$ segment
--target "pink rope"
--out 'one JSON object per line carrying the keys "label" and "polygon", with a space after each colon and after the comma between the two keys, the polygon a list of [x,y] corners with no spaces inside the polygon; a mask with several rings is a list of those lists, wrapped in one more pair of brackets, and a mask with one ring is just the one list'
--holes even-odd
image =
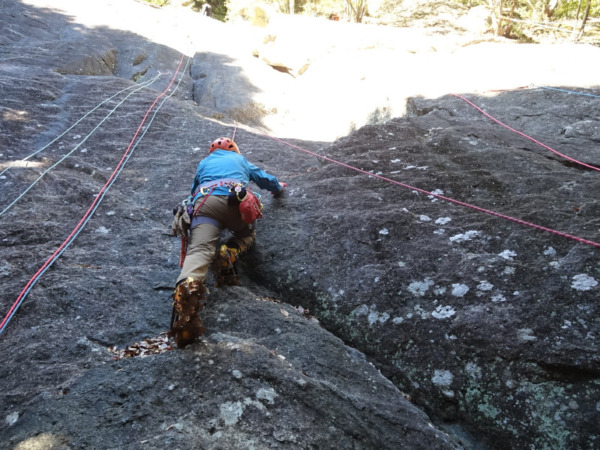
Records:
{"label": "pink rope", "polygon": [[85,224],[87,218],[91,215],[94,210],[96,205],[102,197],[102,195],[108,188],[118,173],[143,126],[152,110],[158,101],[164,96],[171,87],[174,82],[184,60],[184,56],[182,55],[176,70],[167,88],[159,95],[155,99],[146,112],[127,148],[121,159],[104,185],[95,197],[91,205],[73,230],[60,246],[35,274],[23,289],[15,302],[0,324],[1,331],[11,317],[13,313],[24,299],[28,292],[31,286],[33,286],[45,271],[46,268],[52,264],[62,251],[71,241]]}
{"label": "pink rope", "polygon": [[423,189],[417,188],[401,182],[379,175],[370,173],[366,171],[311,151],[272,136],[263,133],[265,136],[301,151],[316,157],[355,171],[390,183],[434,197],[452,203],[507,220],[566,238],[574,240],[581,243],[594,246],[600,249],[600,243],[599,243],[562,232],[516,218],[480,207],[447,197],[429,192]]}
{"label": "pink rope", "polygon": [[572,162],[585,167],[593,170],[600,171],[600,168],[584,163],[561,153],[537,140],[507,125],[495,118],[473,103],[464,97],[460,95],[456,94],[450,94],[464,101],[470,105],[484,115],[498,124],[515,133],[531,141],[556,154]]}

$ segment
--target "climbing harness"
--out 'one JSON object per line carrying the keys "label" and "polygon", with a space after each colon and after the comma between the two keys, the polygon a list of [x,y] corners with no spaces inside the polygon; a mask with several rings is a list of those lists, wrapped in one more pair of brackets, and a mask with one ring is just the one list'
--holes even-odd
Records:
{"label": "climbing harness", "polygon": [[[98,193],[91,205],[71,233],[59,247],[29,281],[16,300],[9,311],[0,324],[0,334],[4,331],[9,323],[28,294],[41,277],[53,264],[75,239],[89,221],[104,197],[121,172],[136,148],[145,135],[157,114],[168,98],[170,98],[177,90],[183,78],[180,78],[174,90],[167,97],[166,95],[179,73],[185,56],[183,54],[170,82],[163,92],[158,95],[148,109],[120,161],[105,184]],[[155,110],[144,131],[138,136],[149,115],[161,98],[163,98],[161,102]],[[183,73],[187,68],[189,61],[188,57]]]}
{"label": "climbing harness", "polygon": [[230,187],[243,184],[239,180],[231,178],[221,178],[223,179],[212,180],[204,183],[197,187],[188,200],[193,204],[200,198],[207,195],[210,191],[219,187]]}

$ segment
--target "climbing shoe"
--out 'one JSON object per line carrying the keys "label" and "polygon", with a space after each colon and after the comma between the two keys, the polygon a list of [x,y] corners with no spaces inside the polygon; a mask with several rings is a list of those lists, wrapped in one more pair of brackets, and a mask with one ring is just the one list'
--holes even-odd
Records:
{"label": "climbing shoe", "polygon": [[222,245],[219,250],[213,264],[213,272],[215,276],[217,286],[226,285],[239,285],[239,281],[233,264],[237,261],[240,253],[239,249]]}
{"label": "climbing shoe", "polygon": [[175,290],[173,296],[173,309],[171,321],[171,327],[168,336],[173,338],[178,348],[182,348],[189,344],[193,343],[205,330],[198,315],[199,311],[203,308],[206,302],[205,297],[205,289],[203,283],[192,278],[188,278],[178,285]]}

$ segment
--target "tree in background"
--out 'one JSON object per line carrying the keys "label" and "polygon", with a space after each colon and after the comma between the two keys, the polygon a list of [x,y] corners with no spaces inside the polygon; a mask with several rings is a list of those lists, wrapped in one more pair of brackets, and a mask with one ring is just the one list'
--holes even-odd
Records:
{"label": "tree in background", "polygon": [[349,16],[351,20],[357,23],[361,23],[364,17],[368,10],[367,0],[346,0],[347,10],[349,12]]}
{"label": "tree in background", "polygon": [[593,29],[589,34],[597,34],[596,42],[600,41],[600,1],[583,0],[405,0],[144,0],[157,6],[164,6],[176,1],[183,6],[189,6],[196,11],[200,11],[205,3],[210,4],[213,18],[226,22],[229,11],[239,11],[244,8],[263,7],[267,4],[278,12],[289,14],[301,14],[331,18],[333,16],[350,21],[361,23],[365,16],[370,16],[369,3],[376,6],[372,9],[395,19],[389,24],[397,26],[411,26],[411,13],[416,17],[435,16],[437,9],[436,5],[445,5],[451,8],[485,6],[491,13],[492,31],[496,35],[530,41],[544,35],[554,34],[575,40],[582,40],[587,25]]}
{"label": "tree in background", "polygon": [[[457,0],[470,7],[483,5],[490,9],[491,13],[492,29],[496,35],[513,38],[533,38],[537,36],[553,34],[575,40],[583,38],[585,27],[591,17],[600,18],[600,1],[593,4],[592,0]],[[596,33],[600,34],[600,22],[595,19]]]}

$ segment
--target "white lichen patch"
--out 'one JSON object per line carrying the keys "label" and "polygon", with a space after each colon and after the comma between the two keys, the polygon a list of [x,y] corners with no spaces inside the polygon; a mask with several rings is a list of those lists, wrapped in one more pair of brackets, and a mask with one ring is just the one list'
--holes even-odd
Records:
{"label": "white lichen patch", "polygon": [[466,372],[468,373],[471,378],[477,379],[481,379],[482,375],[482,371],[480,367],[474,363],[468,363],[465,367]]}
{"label": "white lichen patch", "polygon": [[505,302],[508,300],[501,294],[497,294],[493,296],[492,295],[491,301],[495,303],[501,302]]}
{"label": "white lichen patch", "polygon": [[469,291],[469,287],[463,284],[460,284],[456,283],[452,285],[452,290],[451,294],[456,297],[462,297]]}
{"label": "white lichen patch", "polygon": [[492,284],[487,281],[481,281],[477,288],[480,291],[491,291],[493,288],[493,284]]}
{"label": "white lichen patch", "polygon": [[372,325],[376,323],[380,323],[382,324],[386,322],[390,317],[389,313],[383,312],[385,313],[379,313],[376,311],[372,309],[369,313],[367,317],[367,319],[369,323],[369,325]]}
{"label": "white lichen patch", "polygon": [[433,291],[435,295],[441,296],[446,293],[447,289],[446,287],[436,286]]}
{"label": "white lichen patch", "polygon": [[269,387],[270,388],[262,388],[257,391],[256,395],[257,399],[261,400],[265,400],[266,402],[270,404],[274,404],[274,400],[278,395],[274,389]]}
{"label": "white lichen patch", "polygon": [[543,254],[547,256],[555,256],[557,252],[556,251],[553,247],[549,247],[545,249],[544,250]]}
{"label": "white lichen patch", "polygon": [[342,289],[336,290],[332,287],[329,287],[327,290],[331,297],[330,297],[332,302],[336,303],[341,296],[342,298],[345,293],[346,292]]}
{"label": "white lichen patch", "polygon": [[5,419],[5,422],[10,426],[12,426],[17,423],[17,422],[19,418],[19,414],[18,412],[14,412],[12,413],[7,415]]}
{"label": "white lichen patch", "polygon": [[438,319],[445,319],[453,316],[457,312],[450,306],[438,306],[434,312],[432,312],[432,316]]}
{"label": "white lichen patch", "polygon": [[451,218],[443,217],[444,218],[439,218],[434,222],[439,225],[444,225],[450,222],[451,220]]}
{"label": "white lichen patch", "polygon": [[409,284],[408,289],[412,294],[418,296],[422,296],[428,291],[430,287],[434,285],[433,280],[426,278],[422,281],[414,281]]}
{"label": "white lichen patch", "polygon": [[518,255],[513,251],[509,250],[505,250],[497,255],[501,257],[502,258],[508,260],[513,260],[514,257]]}
{"label": "white lichen patch", "polygon": [[528,329],[518,329],[517,331],[518,339],[522,341],[528,342],[529,341],[533,341],[537,340],[537,337],[533,335],[533,330],[526,328]]}
{"label": "white lichen patch", "polygon": [[382,228],[384,229],[379,230],[379,234],[382,235],[387,235],[389,234],[389,230],[386,228]]}
{"label": "white lichen patch", "polygon": [[233,425],[237,423],[240,419],[243,413],[244,408],[241,402],[227,402],[219,406],[220,412],[220,416],[223,420],[226,425]]}
{"label": "white lichen patch", "polygon": [[430,193],[435,195],[428,195],[428,198],[431,199],[431,202],[435,202],[438,201],[438,198],[434,196],[441,196],[444,194],[443,190],[439,189],[437,189],[433,191]]}
{"label": "white lichen patch", "polygon": [[[429,313],[420,305],[415,305],[413,309],[414,309],[415,313],[422,319],[425,320],[429,318]],[[407,317],[412,317],[412,315],[407,315]]]}
{"label": "white lichen patch", "polygon": [[363,304],[358,307],[352,312],[353,315],[358,317],[363,316],[367,316],[368,321],[371,326],[377,323],[383,324],[389,320],[390,316],[387,312],[380,313],[376,310],[376,306],[372,304],[370,308],[365,304]]}
{"label": "white lichen patch", "polygon": [[353,310],[351,314],[352,314],[355,316],[366,316],[369,312],[369,307],[365,304],[363,304]]}
{"label": "white lichen patch", "polygon": [[465,233],[454,235],[448,239],[452,242],[460,243],[464,242],[469,241],[480,234],[480,231],[474,230],[470,230]]}
{"label": "white lichen patch", "polygon": [[244,400],[244,405],[247,406],[253,406],[261,411],[265,412],[266,410],[266,408],[261,402],[253,400],[250,398],[246,397]]}
{"label": "white lichen patch", "polygon": [[587,291],[598,285],[598,282],[594,278],[589,276],[585,274],[579,274],[574,276],[571,286],[574,289],[582,291]]}
{"label": "white lichen patch", "polygon": [[434,385],[438,386],[447,387],[451,386],[453,379],[453,375],[450,371],[446,370],[435,370],[434,375],[431,380]]}

